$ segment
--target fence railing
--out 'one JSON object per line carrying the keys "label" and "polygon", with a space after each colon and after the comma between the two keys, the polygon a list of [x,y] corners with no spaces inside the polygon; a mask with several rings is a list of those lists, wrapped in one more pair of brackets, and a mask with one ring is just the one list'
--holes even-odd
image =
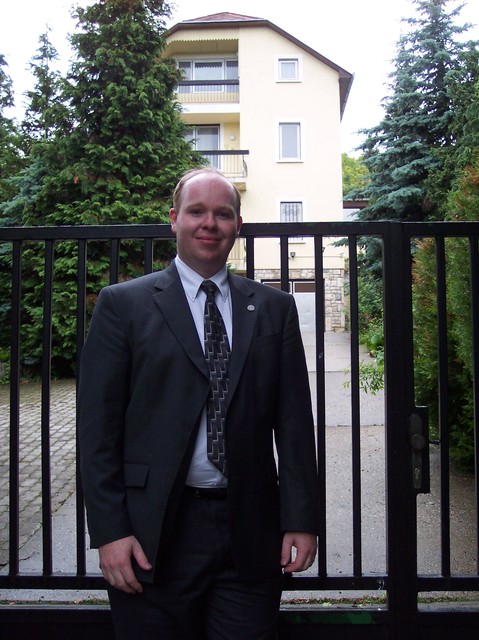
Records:
{"label": "fence railing", "polygon": [[202,80],[198,81],[188,80],[183,80],[178,84],[177,93],[178,102],[187,104],[196,103],[239,103],[240,96],[239,89],[239,80],[212,80],[208,81]]}
{"label": "fence railing", "polygon": [[[314,238],[314,304],[316,313],[311,382],[315,404],[321,516],[318,561],[310,572],[286,580],[285,587],[289,592],[306,592],[310,595],[372,594],[379,598],[369,623],[402,630],[396,637],[413,637],[417,626],[439,629],[444,620],[418,606],[418,594],[433,592],[479,592],[477,561],[479,521],[477,468],[467,476],[469,510],[460,517],[459,529],[451,530],[451,512],[459,508],[452,498],[448,409],[451,391],[448,386],[447,349],[449,339],[445,302],[448,290],[449,237],[465,241],[471,334],[470,349],[472,356],[476,465],[479,458],[479,223],[332,223],[244,224],[241,233],[246,245],[246,277],[255,277],[255,241],[262,238],[278,238],[281,261],[281,289],[289,290],[289,236]],[[69,489],[75,504],[69,522],[70,547],[66,563],[58,556],[65,552],[56,545],[57,478],[63,447],[74,438],[75,383],[72,379],[67,403],[51,373],[64,326],[52,323],[65,296],[75,300],[74,369],[78,365],[92,304],[100,286],[156,269],[173,236],[168,225],[0,228],[0,268],[3,280],[0,312],[9,323],[8,384],[2,385],[0,530],[2,555],[0,589],[103,589],[104,583],[95,565],[89,559],[82,492],[78,470],[73,473]],[[330,378],[325,365],[323,247],[326,238],[341,240],[346,248],[350,333],[348,375],[349,422],[341,427],[342,449],[335,459],[330,437],[337,425],[334,413],[327,415],[328,384],[343,384],[340,376]],[[381,244],[384,299],[385,381],[384,425],[364,425],[363,413],[368,400],[361,391],[358,280],[363,239],[372,237]],[[425,428],[424,412],[416,406],[414,386],[414,324],[412,263],[416,258],[417,241],[432,238],[435,274],[431,286],[436,312],[440,438],[429,444]],[[432,526],[438,552],[431,565],[421,569],[421,543],[416,533],[421,512],[430,508],[420,495],[429,490],[429,455],[440,460],[434,471],[439,509]],[[30,355],[23,350],[25,335],[38,323],[38,381],[34,402],[24,400],[31,384],[22,384]],[[367,477],[364,464],[365,441],[373,434],[377,438],[375,478]],[[39,536],[38,567],[26,568],[21,552],[32,534]],[[466,563],[458,563],[454,543],[466,526],[472,539]],[[343,505],[331,501],[331,482],[340,483]],[[108,267],[100,273],[91,266],[98,256],[109,256]],[[381,486],[374,505],[368,503],[367,486]],[[374,540],[380,540],[378,559],[366,553]],[[76,268],[63,269],[65,253],[74,258]],[[76,452],[69,451],[68,472],[75,468]],[[339,552],[349,559],[339,570],[335,557]],[[40,295],[35,313],[31,315],[33,295]],[[36,465],[38,475],[28,478],[29,469]]]}
{"label": "fence railing", "polygon": [[198,150],[210,166],[221,171],[224,175],[230,179],[241,178],[246,178],[248,174],[248,169],[245,157],[249,155],[249,150]]}

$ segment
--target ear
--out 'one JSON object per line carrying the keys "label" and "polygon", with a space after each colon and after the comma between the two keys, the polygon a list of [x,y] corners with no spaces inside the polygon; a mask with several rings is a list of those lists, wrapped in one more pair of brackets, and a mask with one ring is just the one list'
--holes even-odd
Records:
{"label": "ear", "polygon": [[175,232],[176,234],[176,228],[177,214],[174,208],[171,208],[169,212],[169,216],[171,221],[171,228],[174,234]]}
{"label": "ear", "polygon": [[237,220],[237,236],[239,236],[241,227],[243,222],[242,218],[240,215]]}

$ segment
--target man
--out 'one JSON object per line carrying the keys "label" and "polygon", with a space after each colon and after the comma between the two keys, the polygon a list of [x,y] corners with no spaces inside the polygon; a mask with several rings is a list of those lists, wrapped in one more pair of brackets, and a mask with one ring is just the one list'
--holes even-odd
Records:
{"label": "man", "polygon": [[[117,638],[188,640],[274,640],[283,574],[306,570],[315,561],[318,514],[317,480],[308,378],[293,296],[227,272],[226,260],[241,227],[240,194],[221,173],[203,168],[186,173],[177,185],[170,214],[178,254],[173,263],[163,271],[106,288],[99,296],[82,356],[79,393],[79,430],[83,481],[92,547],[98,547],[102,572],[107,581]],[[221,357],[222,373],[209,364],[210,343],[204,323],[218,321],[225,349]],[[214,432],[210,402],[223,403]],[[211,400],[214,388],[222,387],[223,400]],[[207,288],[218,289],[213,303],[203,289]],[[279,460],[276,467],[273,439]]]}

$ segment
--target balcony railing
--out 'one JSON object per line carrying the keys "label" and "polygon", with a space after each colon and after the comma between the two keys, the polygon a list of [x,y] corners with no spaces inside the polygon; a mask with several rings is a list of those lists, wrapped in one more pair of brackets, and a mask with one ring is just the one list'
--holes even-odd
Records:
{"label": "balcony railing", "polygon": [[239,80],[207,80],[196,81],[190,80],[184,80],[179,83],[177,90],[178,99],[180,103],[239,103]]}
{"label": "balcony railing", "polygon": [[248,150],[198,150],[208,163],[208,165],[223,172],[228,179],[242,178],[246,178],[248,174],[247,165],[244,157],[250,154]]}

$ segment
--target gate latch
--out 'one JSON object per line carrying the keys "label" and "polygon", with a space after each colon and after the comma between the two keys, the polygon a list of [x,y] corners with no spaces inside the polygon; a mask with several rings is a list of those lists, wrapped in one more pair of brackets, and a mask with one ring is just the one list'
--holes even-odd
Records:
{"label": "gate latch", "polygon": [[412,475],[413,487],[417,494],[430,492],[430,473],[429,458],[428,415],[428,407],[416,407],[414,413],[411,414],[409,420],[409,433],[412,461]]}

